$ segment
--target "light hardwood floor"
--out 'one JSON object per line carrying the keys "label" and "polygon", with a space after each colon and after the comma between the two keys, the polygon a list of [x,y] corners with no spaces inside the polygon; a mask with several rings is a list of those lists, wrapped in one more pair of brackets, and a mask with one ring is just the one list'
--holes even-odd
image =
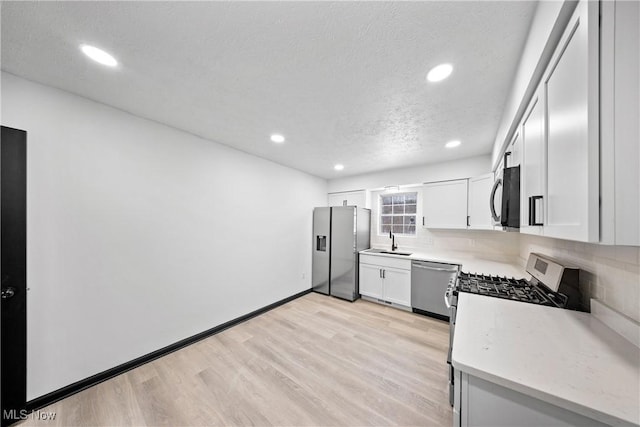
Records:
{"label": "light hardwood floor", "polygon": [[452,426],[452,415],[448,399],[446,354],[448,346],[448,323],[361,300],[351,303],[322,295],[311,293],[234,327],[83,391],[43,409],[57,413],[55,421],[27,421],[21,425],[72,426],[190,426],[229,425],[334,426],[411,425],[420,426]]}

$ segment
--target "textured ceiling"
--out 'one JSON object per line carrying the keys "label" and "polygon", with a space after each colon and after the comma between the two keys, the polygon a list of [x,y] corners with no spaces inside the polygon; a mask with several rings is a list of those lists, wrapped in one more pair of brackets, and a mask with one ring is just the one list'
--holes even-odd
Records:
{"label": "textured ceiling", "polygon": [[[490,153],[503,108],[535,8],[535,2],[503,1],[427,2],[2,2],[2,70],[59,88],[322,177],[327,178]],[[91,62],[78,51],[81,43],[93,44],[112,53],[121,64],[116,70]],[[425,82],[426,71],[444,61],[455,65],[451,78],[437,84]],[[270,143],[269,134],[280,132],[288,139],[282,146]],[[453,138],[464,142],[458,149],[447,150],[442,145]],[[333,171],[334,163],[344,163],[344,172]]]}

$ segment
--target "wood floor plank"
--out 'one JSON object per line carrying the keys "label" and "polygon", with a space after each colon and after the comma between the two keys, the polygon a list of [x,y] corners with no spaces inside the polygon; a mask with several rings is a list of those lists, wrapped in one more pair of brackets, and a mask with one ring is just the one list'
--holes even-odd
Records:
{"label": "wood floor plank", "polygon": [[452,412],[448,402],[448,374],[446,360],[449,338],[448,323],[362,300],[352,303],[319,294],[311,293],[220,333],[106,381],[47,407],[42,410],[57,413],[55,423],[28,419],[22,425],[91,426],[168,426],[179,425],[202,426],[370,426],[412,425],[419,426],[451,426]]}

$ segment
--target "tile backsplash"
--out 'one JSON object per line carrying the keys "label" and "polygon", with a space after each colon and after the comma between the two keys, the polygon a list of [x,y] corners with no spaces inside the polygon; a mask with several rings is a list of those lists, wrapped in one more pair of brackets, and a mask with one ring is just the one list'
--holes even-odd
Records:
{"label": "tile backsplash", "polygon": [[[456,230],[434,230],[421,227],[422,208],[419,202],[416,214],[418,224],[415,236],[396,236],[396,242],[399,250],[422,252],[452,251],[463,252],[487,259],[515,264],[525,267],[529,253],[536,252],[553,257],[581,268],[580,285],[583,297],[583,306],[588,309],[590,298],[597,298],[615,310],[622,313],[640,323],[640,248],[636,247],[590,244],[537,236],[532,236],[515,232]],[[378,198],[383,191],[371,191],[371,247],[391,248],[391,241],[387,234],[380,234]],[[401,191],[412,191],[410,186],[402,187]]]}
{"label": "tile backsplash", "polygon": [[612,308],[639,322],[640,322],[640,247],[612,246],[574,242],[544,237],[519,234],[520,249],[519,260],[523,266],[530,252],[538,252],[572,264],[581,269],[580,280],[580,287],[584,298],[583,305],[588,308],[589,298],[597,298]]}
{"label": "tile backsplash", "polygon": [[[416,236],[396,236],[395,240],[399,250],[407,250],[428,252],[439,251],[455,251],[481,255],[486,258],[501,261],[516,263],[519,255],[519,246],[518,233],[510,233],[493,231],[469,230],[436,230],[423,228],[420,224],[422,220],[422,207],[419,202],[416,213],[417,221]],[[380,233],[379,220],[379,211],[378,200],[383,191],[371,191],[371,247],[391,248],[391,240],[388,235]],[[412,191],[410,187],[403,187],[402,191]]]}

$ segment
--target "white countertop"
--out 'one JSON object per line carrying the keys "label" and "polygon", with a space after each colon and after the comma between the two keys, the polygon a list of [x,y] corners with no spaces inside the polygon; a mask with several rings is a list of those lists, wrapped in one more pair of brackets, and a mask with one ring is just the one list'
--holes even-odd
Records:
{"label": "white countertop", "polygon": [[460,293],[459,298],[453,347],[452,362],[456,369],[611,425],[640,425],[640,349],[606,326],[590,314],[464,293]]}
{"label": "white countertop", "polygon": [[[531,277],[525,271],[524,267],[517,264],[514,260],[498,259],[491,259],[466,253],[452,251],[414,252],[410,250],[406,250],[406,252],[411,252],[411,255],[407,256],[368,252],[366,250],[359,253],[363,254],[376,256],[391,257],[401,259],[419,260],[457,264],[461,265],[461,271],[489,274],[519,278],[526,278]],[[405,250],[399,250],[399,252],[405,252]]]}

